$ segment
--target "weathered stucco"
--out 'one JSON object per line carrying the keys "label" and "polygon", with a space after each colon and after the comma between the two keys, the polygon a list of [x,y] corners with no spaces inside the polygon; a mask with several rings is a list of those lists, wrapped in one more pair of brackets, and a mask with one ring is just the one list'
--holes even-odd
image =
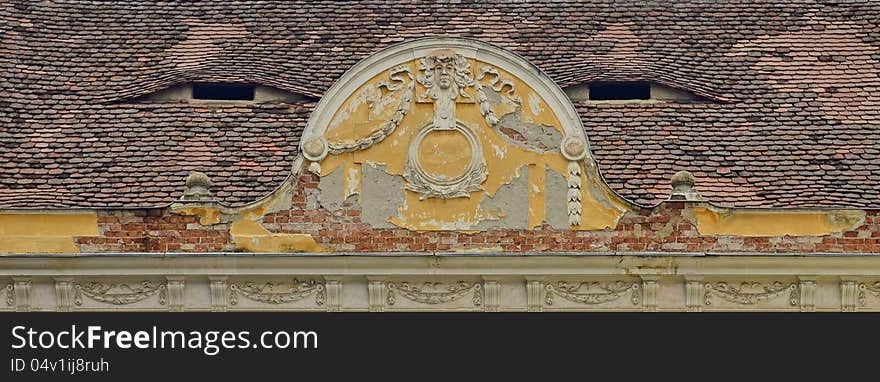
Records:
{"label": "weathered stucco", "polygon": [[[501,117],[499,123],[496,127],[501,133],[502,137],[508,138],[508,142],[526,149],[541,152],[555,152],[559,150],[560,144],[563,137],[561,133],[551,126],[523,123],[521,110],[518,109],[513,112],[505,115]],[[536,102],[540,102],[535,97]]]}
{"label": "weathered stucco", "polygon": [[345,176],[343,168],[338,168],[329,174],[321,178],[319,185],[319,192],[318,199],[321,206],[331,212],[338,210],[341,206],[344,200],[345,186],[344,188]]}
{"label": "weathered stucco", "polygon": [[480,207],[491,214],[495,214],[495,218],[485,220],[478,224],[477,228],[481,230],[488,229],[526,229],[528,225],[529,210],[522,207],[529,204],[529,180],[528,167],[524,166],[519,170],[520,174],[511,183],[504,186],[492,197],[486,197]]}
{"label": "weathered stucco", "polygon": [[[321,200],[340,201],[340,195],[355,191],[339,182],[337,168],[358,168],[362,179],[344,181],[368,184],[365,164],[382,165],[386,174],[381,186],[382,195],[371,197],[366,190],[359,200],[365,221],[376,227],[386,227],[386,222],[411,230],[481,230],[499,228],[517,229],[523,226],[520,214],[527,214],[525,226],[533,230],[548,220],[544,173],[546,167],[558,174],[568,174],[569,161],[558,152],[564,133],[559,119],[539,94],[524,81],[496,67],[497,80],[506,84],[496,90],[486,87],[494,112],[502,118],[494,128],[487,123],[472,90],[466,90],[470,98],[460,95],[455,102],[455,118],[473,132],[482,150],[478,153],[485,161],[488,177],[481,184],[482,190],[470,192],[468,197],[440,198],[424,198],[416,192],[405,190],[401,180],[406,171],[408,149],[415,135],[432,122],[435,111],[434,103],[426,100],[413,101],[410,110],[391,133],[380,140],[374,140],[363,149],[328,156],[319,162],[322,179]],[[331,145],[358,142],[375,135],[398,110],[404,92],[388,91],[388,72],[382,72],[360,86],[335,113],[325,135]],[[613,228],[624,213],[633,209],[626,201],[615,197],[593,171],[580,171],[582,215],[587,217],[575,226],[565,225],[556,227],[582,230]],[[441,178],[452,178],[460,174],[473,158],[466,140],[454,131],[436,131],[428,134],[416,149],[422,168]],[[403,65],[412,73],[419,73],[418,59]],[[468,59],[472,69],[487,67],[486,63]],[[521,185],[511,185],[521,169],[525,169]],[[555,203],[549,208],[561,208],[566,213],[567,203]],[[388,197],[396,194],[392,187],[402,192],[403,200]],[[415,98],[426,90],[420,86],[415,86]],[[345,192],[328,189],[332,186],[346,188]],[[513,196],[511,190],[523,194]],[[373,171],[371,178],[380,177]],[[495,196],[504,190],[502,197]],[[557,217],[561,211],[552,212]]]}
{"label": "weathered stucco", "polygon": [[231,224],[230,233],[236,249],[240,251],[255,252],[324,252],[326,250],[318,245],[310,234],[277,234],[269,231],[256,222],[246,219],[242,219]]}
{"label": "weathered stucco", "polygon": [[183,215],[198,216],[200,224],[207,226],[217,224],[221,222],[221,216],[224,214],[219,206],[211,205],[204,206],[184,206],[174,209],[174,212]]}
{"label": "weathered stucco", "polygon": [[0,253],[78,253],[79,249],[75,242],[75,237],[100,235],[97,222],[97,215],[93,212],[68,214],[58,213],[16,213],[0,214]]}
{"label": "weathered stucco", "polygon": [[385,166],[375,166],[371,164],[363,167],[361,172],[363,180],[361,184],[362,190],[361,204],[362,216],[362,221],[376,228],[390,228],[394,226],[388,220],[397,214],[397,208],[403,201],[403,194],[402,177],[390,175],[386,172]]}
{"label": "weathered stucco", "polygon": [[567,181],[562,175],[548,168],[546,171],[546,218],[548,224],[555,229],[564,229],[568,228],[568,218],[566,213],[567,199]]}
{"label": "weathered stucco", "polygon": [[728,235],[757,237],[778,236],[822,236],[854,229],[865,222],[865,212],[854,210],[803,210],[799,211],[747,210],[726,209],[711,207],[695,207],[694,212],[698,232],[705,235]]}

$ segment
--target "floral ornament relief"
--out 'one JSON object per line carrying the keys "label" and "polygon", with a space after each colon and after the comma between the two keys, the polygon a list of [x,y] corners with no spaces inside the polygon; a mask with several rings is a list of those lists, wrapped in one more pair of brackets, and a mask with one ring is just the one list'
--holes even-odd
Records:
{"label": "floral ornament relief", "polygon": [[[397,107],[391,118],[369,136],[355,141],[327,143],[322,136],[306,138],[303,148],[306,158],[313,161],[313,171],[319,171],[317,163],[326,153],[335,154],[363,150],[385,139],[396,130],[406,115],[411,111],[416,82],[426,90],[417,96],[417,102],[434,103],[433,121],[421,129],[411,141],[403,176],[406,181],[405,188],[419,194],[420,199],[469,197],[470,193],[480,191],[488,175],[488,171],[480,142],[471,128],[456,119],[456,103],[478,103],[480,113],[490,127],[494,127],[501,121],[491,106],[501,95],[517,106],[523,102],[516,94],[516,84],[510,79],[503,78],[499,70],[492,66],[482,66],[475,78],[467,58],[450,49],[440,49],[418,59],[419,74],[415,76],[407,65],[400,65],[389,70],[387,79],[380,81],[366,100],[371,109],[375,103],[387,104],[392,94],[402,91]],[[419,148],[424,138],[433,131],[456,131],[466,138],[471,150],[471,161],[463,173],[457,176],[450,177],[432,174],[425,170],[418,158]],[[583,156],[584,148],[575,149],[575,155],[563,150],[564,157],[572,161],[569,167],[568,215],[570,226],[579,225],[581,220],[580,183],[581,170],[576,162]],[[475,97],[468,93],[468,88],[474,88]]]}
{"label": "floral ornament relief", "polygon": [[397,294],[409,300],[426,304],[439,304],[454,301],[462,298],[473,291],[472,302],[474,306],[481,306],[483,302],[482,285],[479,283],[471,283],[463,281],[452,283],[424,282],[421,287],[413,286],[406,282],[387,284],[388,291],[386,297],[386,302],[389,306],[393,306],[397,301]]}
{"label": "floral ornament relief", "polygon": [[[467,126],[456,120],[456,104],[460,99],[472,101],[472,97],[464,91],[475,84],[468,61],[462,56],[451,51],[441,50],[420,59],[420,70],[422,74],[416,79],[427,91],[420,95],[419,102],[434,102],[434,120],[418,132],[409,145],[408,154],[404,175],[407,182],[404,188],[419,193],[421,201],[427,198],[446,198],[469,197],[471,192],[479,191],[488,174],[481,144],[475,133]],[[424,169],[419,160],[419,149],[424,137],[435,131],[456,131],[467,140],[471,153],[471,160],[464,172],[456,177],[449,178],[432,174]]]}
{"label": "floral ornament relief", "polygon": [[863,283],[858,284],[859,295],[858,293],[858,300],[859,306],[866,306],[866,292],[870,293],[876,297],[880,298],[880,281],[869,284]]}
{"label": "floral ornament relief", "polygon": [[719,282],[714,284],[708,283],[704,285],[705,289],[704,301],[707,306],[712,304],[711,296],[716,295],[727,301],[744,305],[753,305],[770,300],[789,291],[789,305],[796,306],[799,304],[799,294],[798,285],[795,283],[786,284],[781,282],[773,282],[769,284],[764,284],[756,282],[742,282],[739,287],[733,286],[725,282]]}
{"label": "floral ornament relief", "polygon": [[261,284],[249,281],[240,284],[232,283],[228,286],[229,294],[229,301],[231,305],[237,305],[239,301],[239,294],[253,301],[271,304],[282,304],[301,300],[311,295],[315,295],[315,305],[322,306],[326,300],[325,285],[314,280],[302,281],[294,279],[288,283],[274,283],[268,282]]}
{"label": "floral ornament relief", "polygon": [[569,301],[582,304],[587,304],[591,305],[600,304],[616,300],[624,296],[627,292],[631,292],[630,297],[630,302],[634,305],[639,305],[641,302],[641,285],[637,282],[616,281],[610,283],[590,282],[570,283],[563,281],[559,281],[556,285],[548,284],[544,287],[546,291],[545,300],[546,305],[553,305],[555,296],[559,296]]}
{"label": "floral ornament relief", "polygon": [[112,283],[90,282],[84,284],[78,283],[74,284],[74,304],[78,306],[83,304],[83,295],[95,301],[116,305],[125,305],[135,303],[146,299],[158,293],[160,305],[165,305],[167,301],[167,284],[147,281],[133,284],[123,283]]}

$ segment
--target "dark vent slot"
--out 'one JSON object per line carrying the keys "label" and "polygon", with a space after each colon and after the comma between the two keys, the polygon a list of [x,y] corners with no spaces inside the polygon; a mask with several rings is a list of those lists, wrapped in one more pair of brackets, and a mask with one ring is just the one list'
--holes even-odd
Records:
{"label": "dark vent slot", "polygon": [[605,83],[603,84],[591,84],[589,87],[589,94],[590,100],[645,100],[650,99],[650,85],[646,83]]}
{"label": "dark vent slot", "polygon": [[247,84],[193,84],[193,98],[201,100],[239,100],[250,101],[254,100],[254,86]]}

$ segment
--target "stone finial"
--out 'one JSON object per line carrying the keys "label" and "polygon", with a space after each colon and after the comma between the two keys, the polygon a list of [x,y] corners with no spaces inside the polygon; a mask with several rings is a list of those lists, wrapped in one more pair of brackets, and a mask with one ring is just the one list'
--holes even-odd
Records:
{"label": "stone finial", "polygon": [[670,200],[675,200],[698,201],[702,199],[699,193],[693,190],[695,183],[695,177],[690,171],[680,171],[673,175],[670,181],[673,188],[670,198]]}
{"label": "stone finial", "polygon": [[181,200],[188,201],[212,201],[213,198],[209,189],[213,184],[208,176],[201,172],[196,172],[194,171],[189,174],[185,182],[185,189]]}

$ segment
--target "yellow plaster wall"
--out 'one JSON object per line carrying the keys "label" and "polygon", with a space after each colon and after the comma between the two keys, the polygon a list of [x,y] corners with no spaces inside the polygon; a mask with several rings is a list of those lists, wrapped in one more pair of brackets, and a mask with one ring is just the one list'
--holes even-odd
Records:
{"label": "yellow plaster wall", "polygon": [[189,205],[182,203],[172,205],[170,209],[172,213],[195,216],[199,217],[200,224],[208,226],[218,224],[222,222],[231,222],[229,232],[236,250],[252,252],[322,252],[327,250],[318,245],[311,235],[291,233],[280,234],[271,232],[256,222],[269,213],[289,208],[291,192],[295,183],[293,176],[271,194],[264,198],[248,205],[236,208],[230,208],[218,205]]}
{"label": "yellow plaster wall", "polygon": [[[456,107],[456,117],[473,131],[481,143],[488,170],[488,177],[482,185],[485,192],[473,192],[469,198],[429,198],[419,201],[419,193],[404,190],[404,202],[398,207],[398,215],[389,221],[398,226],[413,230],[468,230],[483,220],[500,218],[497,211],[486,211],[479,207],[485,198],[494,196],[499,189],[519,176],[518,169],[526,165],[529,169],[529,228],[536,228],[546,220],[544,169],[545,165],[566,177],[568,162],[558,151],[544,153],[528,150],[508,142],[486,123],[476,103],[460,97]],[[413,102],[409,112],[394,132],[382,141],[364,150],[328,156],[321,163],[321,176],[328,175],[341,165],[348,169],[368,163],[385,164],[389,174],[403,176],[410,142],[416,133],[433,120],[434,104],[429,102]],[[349,97],[342,108],[336,112],[325,135],[330,142],[350,142],[368,136],[377,130],[389,119],[396,109],[403,91],[388,94],[383,88],[384,100],[378,101],[377,84],[388,76],[386,71],[364,84]],[[582,168],[581,175],[583,210],[581,225],[572,229],[591,230],[613,228],[624,213],[632,209],[628,203],[616,197],[597,177],[593,178]],[[522,100],[521,109],[522,122],[552,126],[564,137],[560,122],[545,101],[522,81],[499,69],[502,79],[512,80],[516,90],[514,94]],[[470,154],[468,146],[461,147],[461,137],[454,134],[435,134],[428,145],[424,140],[420,146],[420,158],[432,157],[432,149],[448,152],[452,147],[460,147],[460,155],[468,158]],[[516,105],[508,100],[493,106],[493,110],[500,117],[515,110]],[[423,167],[458,169],[462,164],[452,161],[448,163],[429,163]],[[472,73],[486,64],[470,59]],[[419,74],[417,60],[408,64],[413,74]],[[416,84],[414,99],[418,99],[424,88]],[[476,99],[474,88],[465,91]],[[590,188],[596,184],[601,191],[593,192]],[[503,87],[501,94],[504,98],[509,87]],[[452,172],[438,171],[442,175],[453,176]],[[346,197],[353,188],[347,187]],[[346,184],[353,182],[346,176]]]}
{"label": "yellow plaster wall", "polygon": [[783,236],[824,236],[832,233],[852,230],[864,223],[865,211],[845,210],[780,211],[764,210],[745,210],[725,209],[706,207],[694,207],[694,213],[698,232],[703,235],[726,235],[760,237]]}
{"label": "yellow plaster wall", "polygon": [[75,242],[75,237],[86,236],[99,236],[96,213],[56,214],[15,214],[0,214],[0,253],[32,253],[36,254],[69,253],[80,253],[79,249]]}
{"label": "yellow plaster wall", "polygon": [[324,248],[319,246],[311,235],[307,234],[277,234],[269,231],[256,222],[246,219],[242,219],[231,224],[230,233],[236,249],[251,252],[323,252],[328,251]]}

